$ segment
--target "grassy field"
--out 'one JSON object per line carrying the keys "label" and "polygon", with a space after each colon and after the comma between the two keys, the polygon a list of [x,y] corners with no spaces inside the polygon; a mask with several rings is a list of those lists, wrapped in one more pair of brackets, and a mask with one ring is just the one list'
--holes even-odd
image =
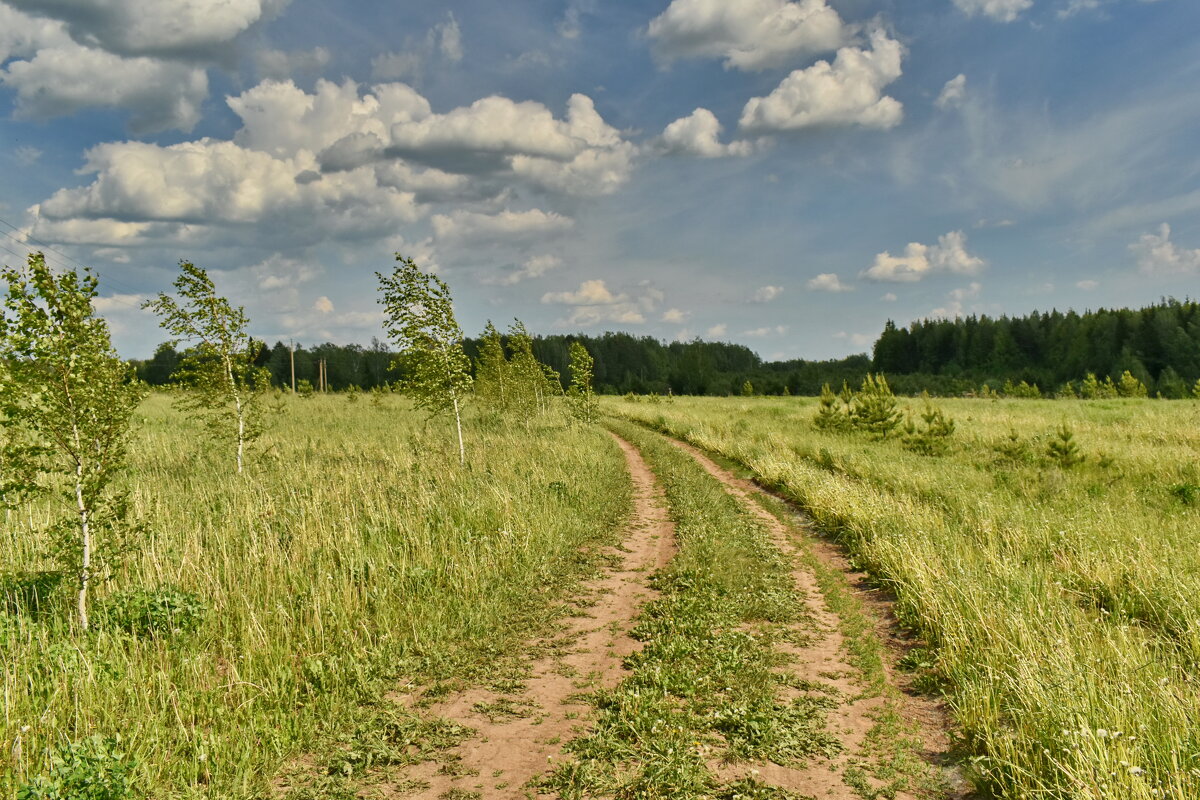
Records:
{"label": "grassy field", "polygon": [[[823,528],[846,544],[859,563],[895,590],[902,620],[922,632],[932,649],[918,660],[948,695],[981,787],[1001,797],[1126,798],[1200,798],[1200,463],[1200,403],[1185,401],[936,401],[958,424],[949,453],[932,457],[911,452],[895,439],[876,441],[861,434],[821,432],[811,424],[817,405],[813,399],[681,399],[671,402],[606,401],[606,411],[629,417],[735,460],[809,510]],[[1047,454],[1064,422],[1073,433],[1084,463],[1064,468]],[[919,401],[901,401],[918,412]]]}
{"label": "grassy field", "polygon": [[[468,424],[468,466],[460,470],[452,428],[443,421],[428,423],[399,397],[349,400],[346,396],[288,398],[244,477],[234,476],[232,454],[214,446],[160,394],[149,398],[139,411],[131,480],[134,510],[149,526],[137,549],[96,595],[95,608],[130,606],[129,590],[174,587],[198,600],[175,604],[197,615],[196,630],[141,635],[104,622],[121,615],[97,613],[97,630],[81,636],[69,626],[70,586],[35,613],[9,592],[0,613],[0,675],[4,700],[0,731],[0,795],[11,797],[17,786],[47,772],[53,748],[96,735],[121,737],[120,751],[138,761],[133,776],[140,797],[268,797],[271,783],[289,761],[312,750],[326,731],[351,729],[401,676],[462,674],[485,668],[557,613],[554,599],[591,567],[579,548],[609,541],[628,511],[630,492],[621,453],[606,433],[552,416],[510,430],[478,418]],[[24,508],[8,514],[0,546],[0,574],[43,568],[38,534],[46,509]],[[118,761],[91,753],[98,769]]]}

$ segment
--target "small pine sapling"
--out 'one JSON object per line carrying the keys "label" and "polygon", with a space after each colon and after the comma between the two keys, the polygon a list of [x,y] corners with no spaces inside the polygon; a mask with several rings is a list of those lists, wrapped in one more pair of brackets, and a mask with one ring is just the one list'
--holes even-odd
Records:
{"label": "small pine sapling", "polygon": [[1129,371],[1125,370],[1116,385],[1116,392],[1118,396],[1126,398],[1144,398],[1148,396],[1147,387]]}
{"label": "small pine sapling", "polygon": [[215,285],[205,270],[187,261],[180,261],[180,274],[173,283],[180,300],[163,293],[142,305],[160,316],[160,325],[173,336],[172,347],[185,340],[195,344],[185,353],[175,374],[191,390],[181,397],[179,405],[204,420],[214,440],[232,445],[237,473],[243,473],[246,448],[263,434],[266,426],[262,411],[262,401],[270,386],[270,372],[255,363],[264,346],[247,334],[249,320],[242,306],[233,307],[227,299],[216,294]]}
{"label": "small pine sapling", "polygon": [[5,268],[0,274],[8,290],[0,323],[0,363],[4,364],[0,392],[3,408],[0,421],[16,446],[8,448],[9,463],[25,490],[47,489],[64,500],[72,512],[53,526],[53,553],[65,570],[78,576],[76,608],[80,628],[88,630],[88,591],[98,567],[113,561],[137,526],[128,523],[128,495],[116,483],[126,467],[131,417],[144,392],[114,351],[105,320],[96,316],[92,301],[96,295],[97,277],[89,271],[53,275],[41,253],[29,255],[26,269]]}
{"label": "small pine sapling", "polygon": [[465,447],[462,430],[462,406],[472,386],[469,360],[463,349],[463,335],[453,313],[452,300],[448,286],[434,275],[421,271],[414,261],[397,253],[397,265],[390,276],[375,273],[380,282],[382,294],[379,302],[385,306],[385,328],[398,349],[395,365],[403,365],[402,391],[420,407],[433,414],[452,413],[455,421],[461,465],[465,465]]}
{"label": "small pine sapling", "polygon": [[1057,429],[1055,437],[1049,441],[1046,452],[1050,459],[1063,469],[1069,469],[1083,462],[1084,458],[1069,426],[1065,422]]}
{"label": "small pine sapling", "polygon": [[845,431],[849,426],[849,418],[845,411],[845,405],[832,391],[830,385],[827,383],[823,385],[820,397],[818,410],[813,422],[816,428],[831,431]]}
{"label": "small pine sapling", "polygon": [[950,440],[955,431],[956,424],[931,402],[928,393],[923,393],[924,407],[920,417],[925,426],[918,428],[910,416],[905,422],[903,442],[907,448],[923,455],[935,456],[944,454],[949,448]]}
{"label": "small pine sapling", "polygon": [[753,397],[755,393],[753,385],[750,380],[746,380],[741,387],[741,395],[744,397]]}
{"label": "small pine sapling", "polygon": [[883,374],[873,375],[868,373],[859,392],[855,394],[851,414],[852,424],[879,439],[886,439],[901,423],[902,415],[897,402]]}
{"label": "small pine sapling", "polygon": [[1192,394],[1195,399],[1200,399],[1200,379],[1197,380],[1192,389]]}

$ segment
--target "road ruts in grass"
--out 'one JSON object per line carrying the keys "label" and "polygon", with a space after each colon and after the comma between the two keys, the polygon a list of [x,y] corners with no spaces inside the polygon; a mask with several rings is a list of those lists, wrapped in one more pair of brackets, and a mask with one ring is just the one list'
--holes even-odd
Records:
{"label": "road ruts in grass", "polygon": [[661,491],[637,451],[621,440],[634,489],[634,508],[621,545],[602,554],[608,566],[570,602],[570,610],[551,634],[531,643],[524,653],[497,654],[496,664],[482,665],[487,685],[464,688],[459,681],[406,687],[392,698],[414,724],[408,735],[414,763],[393,771],[387,781],[371,781],[384,796],[411,798],[511,798],[537,796],[531,780],[554,768],[561,755],[563,743],[588,728],[587,692],[614,687],[621,679],[622,661],[641,647],[629,634],[640,607],[656,594],[649,586],[651,574],[668,562],[673,551],[673,530]]}
{"label": "road ruts in grass", "polygon": [[[835,692],[845,700],[828,714],[829,729],[839,734],[844,749],[827,764],[800,770],[770,765],[739,765],[721,770],[726,775],[747,774],[751,769],[772,782],[816,797],[843,797],[848,787],[861,797],[966,797],[970,788],[954,768],[949,768],[948,714],[942,704],[927,696],[898,690],[894,662],[907,639],[900,634],[880,592],[849,584],[850,566],[833,548],[811,536],[811,522],[757,485],[722,466],[694,446],[674,439],[667,440],[691,457],[749,509],[768,530],[775,545],[790,556],[795,566],[791,575],[820,631],[806,646],[785,648],[795,659],[795,671],[808,685]],[[840,616],[829,607],[832,603],[842,609]],[[827,601],[825,591],[836,596]]]}
{"label": "road ruts in grass", "polygon": [[835,652],[826,653],[825,667],[810,671],[798,656],[826,635],[829,624],[818,618],[793,580],[793,564],[773,542],[770,532],[753,513],[687,456],[658,436],[628,423],[612,422],[613,430],[639,448],[664,485],[675,523],[680,552],[654,579],[661,596],[646,606],[634,632],[645,646],[626,661],[631,672],[617,687],[594,694],[597,718],[594,729],[567,745],[568,758],[541,785],[564,798],[599,797],[638,798],[745,798],[854,797],[843,781],[812,781],[801,793],[785,785],[789,777],[809,768],[824,769],[846,749],[840,733],[826,723],[847,698],[849,685],[839,688],[836,682],[848,669]]}

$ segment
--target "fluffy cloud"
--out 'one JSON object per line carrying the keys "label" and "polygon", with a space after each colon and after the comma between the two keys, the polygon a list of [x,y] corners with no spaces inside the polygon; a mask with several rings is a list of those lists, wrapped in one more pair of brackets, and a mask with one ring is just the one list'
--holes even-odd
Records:
{"label": "fluffy cloud", "polygon": [[184,65],[143,57],[123,58],[104,51],[69,43],[58,47],[39,50],[31,60],[13,62],[0,75],[0,82],[17,92],[17,115],[28,118],[43,119],[68,115],[85,108],[117,108],[131,111],[130,126],[135,133],[150,133],[174,128],[189,132],[200,119],[200,107],[208,94],[207,72]]}
{"label": "fluffy cloud", "polygon": [[758,303],[765,303],[770,302],[778,298],[783,293],[784,289],[778,286],[768,285],[757,289],[752,296],[751,302]]}
{"label": "fluffy cloud", "polygon": [[939,237],[938,243],[932,246],[913,242],[908,244],[903,255],[894,257],[887,251],[878,254],[872,267],[862,273],[863,277],[876,281],[901,282],[916,282],[930,274],[942,272],[971,275],[977,275],[985,266],[984,260],[966,252],[966,235],[961,231],[954,231]]}
{"label": "fluffy cloud", "polygon": [[853,287],[842,283],[837,275],[833,273],[822,273],[809,280],[806,285],[810,291],[820,291],[837,293],[853,291]]}
{"label": "fluffy cloud", "polygon": [[227,142],[205,139],[166,147],[136,142],[105,143],[88,151],[83,172],[96,176],[88,186],[60,190],[33,210],[38,218],[34,233],[41,238],[62,237],[60,241],[86,240],[115,246],[158,241],[176,243],[212,241],[217,227],[250,240],[258,238],[288,240],[294,247],[329,237],[379,236],[391,232],[398,223],[416,221],[419,212],[412,194],[378,186],[370,168],[327,176],[315,181],[296,180],[311,164],[302,158],[280,159]]}
{"label": "fluffy cloud", "polygon": [[724,323],[720,323],[712,326],[706,331],[706,336],[711,339],[725,337],[727,334],[728,326]]}
{"label": "fluffy cloud", "polygon": [[334,310],[334,305],[330,299],[326,296],[319,296],[314,302],[311,309],[321,314],[331,314]]}
{"label": "fluffy cloud", "polygon": [[946,82],[935,102],[936,107],[944,110],[961,106],[966,97],[966,75],[960,74]]}
{"label": "fluffy cloud", "polygon": [[1033,0],[953,0],[955,6],[969,16],[982,15],[1001,22],[1011,22],[1016,20],[1022,12],[1033,6]]}
{"label": "fluffy cloud", "polygon": [[240,35],[287,4],[288,0],[106,0],[102,2],[80,2],[76,0],[5,0],[9,5],[34,15],[62,21],[73,39],[83,45],[125,56],[153,56],[174,58],[213,59],[225,54],[227,45]]}
{"label": "fluffy cloud", "polygon": [[675,308],[665,310],[661,317],[661,321],[668,323],[679,324],[685,322],[690,314],[682,310]]}
{"label": "fluffy cloud", "polygon": [[609,305],[628,301],[627,295],[613,295],[603,280],[590,280],[582,282],[579,289],[573,292],[546,292],[542,298],[542,303],[554,303],[570,305]]}
{"label": "fluffy cloud", "polygon": [[805,55],[833,50],[845,42],[848,33],[840,17],[824,0],[743,0],[733,3],[723,0],[673,0],[669,7],[649,24],[648,35],[654,40],[656,52],[666,60],[694,57],[723,58],[726,68],[759,70],[786,65]]}
{"label": "fluffy cloud", "polygon": [[627,181],[637,149],[599,116],[591,99],[578,93],[570,98],[565,119],[556,119],[549,109],[537,102],[516,102],[502,96],[490,96],[443,114],[433,113],[427,100],[406,84],[379,84],[361,98],[356,84],[348,81],[340,85],[320,80],[311,96],[290,83],[267,82],[228,102],[246,123],[237,136],[240,144],[277,153],[293,152],[301,147],[317,152],[323,169],[337,171],[374,163],[405,161],[431,167],[445,174],[470,175],[476,183],[482,178],[524,181],[541,188],[572,195],[601,195],[613,192]]}
{"label": "fluffy cloud", "polygon": [[722,127],[714,114],[706,108],[697,108],[691,115],[675,120],[666,127],[661,137],[662,148],[665,152],[692,155],[708,158],[727,156],[743,156],[751,154],[755,148],[752,143],[743,141],[722,145],[719,140]]}
{"label": "fluffy cloud", "polygon": [[519,243],[531,241],[566,232],[573,227],[574,221],[570,218],[557,213],[533,209],[526,211],[504,211],[497,214],[487,214],[459,209],[449,214],[435,215],[431,220],[437,240],[450,240],[457,244],[466,244],[502,241]]}
{"label": "fluffy cloud", "polygon": [[1200,271],[1200,249],[1192,249],[1180,248],[1170,240],[1171,231],[1168,223],[1161,223],[1158,233],[1144,234],[1139,240],[1130,246],[1130,250],[1137,258],[1139,270],[1146,274],[1186,274]]}
{"label": "fluffy cloud", "polygon": [[870,51],[848,46],[840,49],[833,64],[822,60],[805,69],[793,71],[768,96],[751,98],[744,107],[739,124],[743,131],[765,133],[794,131],[817,126],[858,125],[885,130],[899,124],[903,116],[902,103],[882,93],[882,89],[900,77],[903,48],[899,42],[891,39],[881,30],[872,34]]}
{"label": "fluffy cloud", "polygon": [[664,293],[648,281],[638,284],[633,295],[623,292],[614,294],[603,280],[593,280],[583,281],[576,291],[546,292],[540,300],[545,304],[559,304],[571,307],[571,312],[566,318],[559,321],[559,325],[591,326],[604,323],[627,324],[643,324],[647,314],[656,310],[665,298]]}
{"label": "fluffy cloud", "polygon": [[429,114],[420,119],[398,122],[391,127],[390,148],[402,156],[440,166],[439,162],[449,162],[465,171],[471,170],[473,159],[485,170],[495,169],[494,160],[517,155],[568,162],[589,147],[613,147],[621,142],[619,131],[605,124],[588,96],[577,94],[569,99],[567,118],[560,121],[542,104],[530,101],[516,102],[501,96],[490,96],[443,114]]}
{"label": "fluffy cloud", "polygon": [[1094,280],[1080,280],[1075,285],[1076,287],[1084,291],[1091,291],[1099,287],[1099,283]]}

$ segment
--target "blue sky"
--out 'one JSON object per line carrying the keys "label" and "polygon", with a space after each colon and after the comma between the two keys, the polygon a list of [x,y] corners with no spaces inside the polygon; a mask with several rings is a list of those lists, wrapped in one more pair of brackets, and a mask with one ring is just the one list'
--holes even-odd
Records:
{"label": "blue sky", "polygon": [[700,338],[744,342],[767,358],[828,358],[867,350],[886,319],[1141,305],[1166,296],[1197,297],[1200,253],[1200,4],[1184,0],[605,0],[416,3],[291,0],[0,0],[0,258],[11,264],[38,247],[58,266],[89,265],[101,274],[101,309],[124,356],[145,357],[164,336],[139,301],[169,288],[182,258],[206,267],[266,340],[365,342],[382,334],[374,278],[401,251],[448,281],[466,332],[518,317],[538,332],[626,330],[670,340]]}

